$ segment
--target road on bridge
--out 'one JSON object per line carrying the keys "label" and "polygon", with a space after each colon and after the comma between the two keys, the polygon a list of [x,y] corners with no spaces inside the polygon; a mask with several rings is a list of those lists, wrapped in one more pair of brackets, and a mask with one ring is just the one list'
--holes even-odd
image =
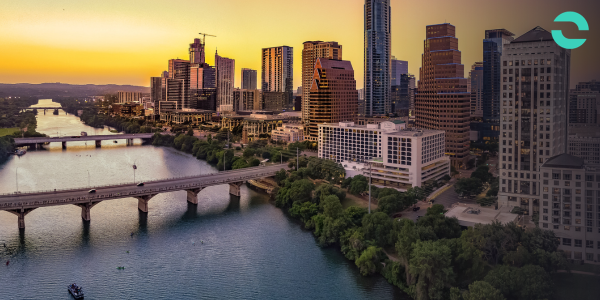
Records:
{"label": "road on bridge", "polygon": [[100,141],[104,140],[127,139],[149,139],[153,137],[154,133],[139,133],[137,134],[125,134],[103,135],[72,136],[58,137],[44,137],[22,138],[15,138],[15,144],[18,146],[23,145],[38,144],[56,142],[63,142],[86,141]]}

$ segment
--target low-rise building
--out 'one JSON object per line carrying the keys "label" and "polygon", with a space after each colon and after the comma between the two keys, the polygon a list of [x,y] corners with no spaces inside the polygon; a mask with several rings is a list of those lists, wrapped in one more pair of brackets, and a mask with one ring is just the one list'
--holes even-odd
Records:
{"label": "low-rise building", "polygon": [[600,166],[600,126],[569,126],[568,149],[568,153],[574,156],[582,158],[587,165]]}
{"label": "low-rise building", "polygon": [[275,128],[271,133],[271,139],[278,141],[282,141],[290,143],[300,141],[304,141],[304,126],[300,124],[283,124],[282,127]]}
{"label": "low-rise building", "polygon": [[210,110],[188,109],[184,109],[180,110],[164,110],[160,112],[160,120],[163,122],[171,122],[174,124],[179,124],[188,123],[193,125],[197,125],[205,122],[209,122],[215,112]]}
{"label": "low-rise building", "polygon": [[247,131],[247,140],[251,141],[263,134],[271,134],[273,130],[281,127],[286,120],[286,118],[268,114],[253,113],[249,115],[238,115],[240,114],[226,115],[222,116],[221,121],[221,127],[230,129],[231,130],[236,127],[241,126]]}
{"label": "low-rise building", "polygon": [[347,162],[370,163],[370,168],[362,168],[365,176],[372,176],[372,181],[374,185],[405,190],[414,186],[420,186],[427,181],[440,179],[450,173],[450,160],[444,153],[444,143],[445,135],[444,131],[434,130],[405,129],[405,123],[383,122],[379,124],[357,125],[352,122],[341,122],[337,124],[331,124],[327,123],[319,125],[319,144],[318,157],[342,163]]}
{"label": "low-rise building", "polygon": [[131,92],[119,91],[118,94],[118,103],[121,104],[133,102],[137,102],[140,103],[142,102],[142,98],[143,96],[141,92]]}
{"label": "low-rise building", "polygon": [[127,117],[140,116],[144,116],[144,109],[142,105],[134,103],[127,103],[123,104],[113,104],[109,106],[109,110],[112,115],[124,116]]}
{"label": "low-rise building", "polygon": [[560,239],[559,249],[565,251],[568,259],[583,260],[589,263],[600,263],[600,169],[585,165],[584,159],[567,154],[561,154],[548,159],[540,168],[541,179],[540,184],[542,199],[539,223],[539,226],[543,229],[553,230]]}

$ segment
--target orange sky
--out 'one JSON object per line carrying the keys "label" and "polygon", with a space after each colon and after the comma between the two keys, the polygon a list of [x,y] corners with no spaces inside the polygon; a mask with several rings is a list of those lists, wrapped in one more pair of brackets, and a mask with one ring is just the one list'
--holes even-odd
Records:
{"label": "orange sky", "polygon": [[[207,62],[213,65],[215,48],[219,48],[219,54],[236,60],[236,86],[239,86],[240,68],[252,68],[260,71],[260,48],[285,45],[294,47],[294,75],[295,87],[301,85],[301,51],[303,42],[309,40],[338,41],[343,47],[343,59],[352,61],[358,88],[363,86],[363,0],[306,0],[302,1],[280,0],[173,0],[167,1],[145,0],[79,0],[21,0],[2,3],[0,14],[0,83],[27,83],[60,82],[78,84],[127,84],[148,86],[150,76],[157,76],[166,69],[170,58],[188,58],[188,46],[200,31],[218,35],[207,39]],[[549,30],[562,28],[568,37],[588,37],[588,42],[572,53],[572,83],[585,80],[600,79],[600,56],[591,51],[600,47],[600,1],[586,0],[495,0],[441,0],[419,1],[392,0],[392,54],[400,59],[409,61],[409,72],[418,75],[426,25],[448,22],[456,26],[465,70],[482,58],[481,47],[485,29],[505,28],[519,35],[539,25]],[[562,12],[569,10],[579,12],[589,21],[590,33],[576,33],[574,24],[552,23],[553,19]]]}

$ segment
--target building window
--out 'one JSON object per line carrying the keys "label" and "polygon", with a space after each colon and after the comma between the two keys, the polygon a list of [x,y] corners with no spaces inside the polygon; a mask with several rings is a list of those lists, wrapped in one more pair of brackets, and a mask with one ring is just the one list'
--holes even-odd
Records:
{"label": "building window", "polygon": [[571,246],[571,239],[569,238],[563,238],[563,245],[566,246]]}
{"label": "building window", "polygon": [[575,239],[574,241],[575,245],[575,247],[577,247],[581,248],[582,246],[582,240]]}

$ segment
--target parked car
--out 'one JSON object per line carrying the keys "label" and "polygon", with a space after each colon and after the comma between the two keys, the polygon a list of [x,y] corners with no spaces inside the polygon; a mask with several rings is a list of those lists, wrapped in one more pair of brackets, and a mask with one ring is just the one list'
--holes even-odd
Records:
{"label": "parked car", "polygon": [[144,186],[144,184],[145,183],[141,182],[136,185],[138,186]]}
{"label": "parked car", "polygon": [[416,206],[414,208],[413,206],[413,211],[415,211],[415,212],[421,209],[419,208],[421,207]]}
{"label": "parked car", "polygon": [[92,189],[87,192],[89,193],[96,193],[96,190],[94,189]]}

